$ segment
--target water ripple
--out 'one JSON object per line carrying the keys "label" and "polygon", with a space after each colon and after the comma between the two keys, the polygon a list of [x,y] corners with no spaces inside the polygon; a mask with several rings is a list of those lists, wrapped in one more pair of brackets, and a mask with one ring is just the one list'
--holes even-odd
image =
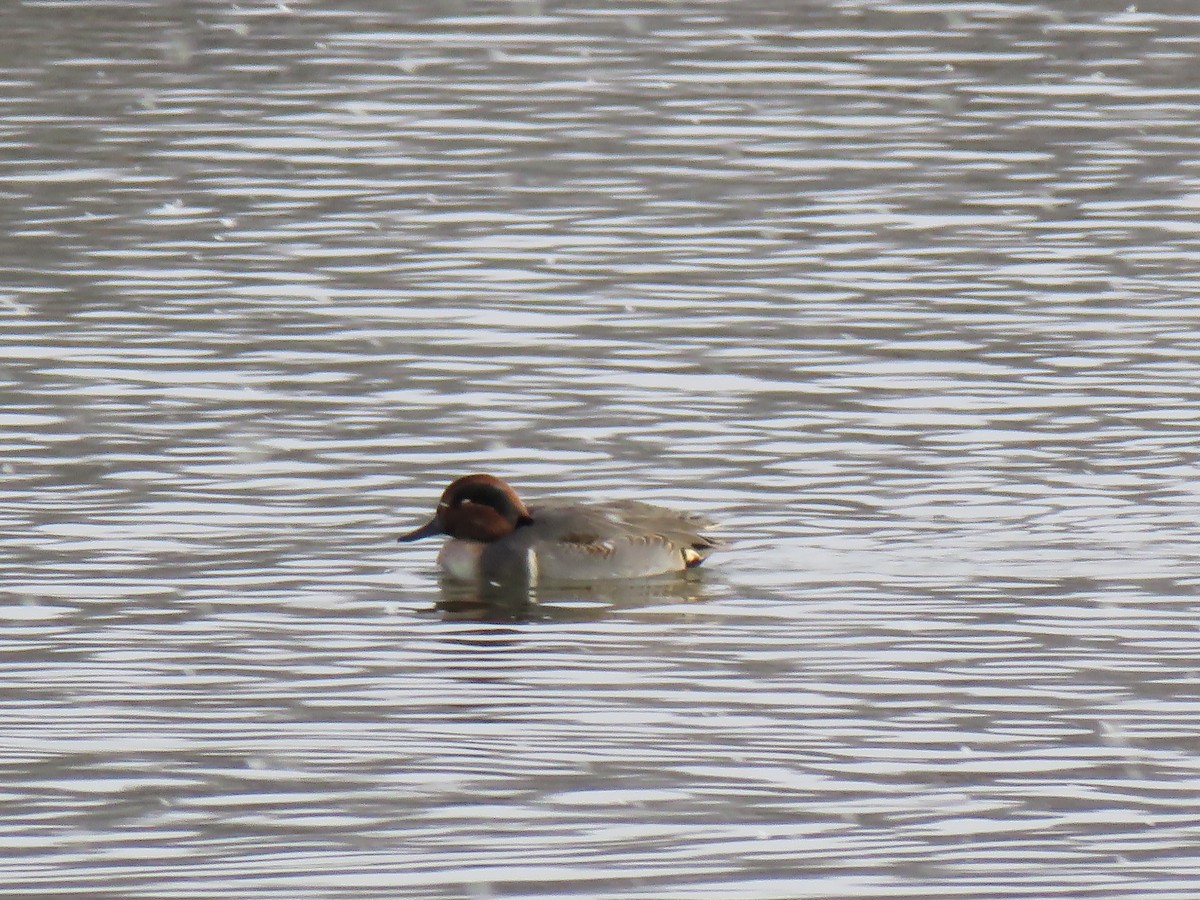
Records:
{"label": "water ripple", "polygon": [[[3,883],[12,895],[423,897],[1191,897],[1197,877],[1196,620],[1197,196],[1194,63],[1200,19],[1188,10],[1062,11],[1036,5],[879,3],[589,6],[276,3],[164,5],[25,2],[0,38],[3,221],[0,516],[7,537],[0,599]],[[735,542],[692,578],[634,586],[541,591],[536,602],[484,607],[435,578],[432,547],[396,547],[393,536],[427,514],[448,477],[492,469],[529,492],[639,497],[718,515]]]}

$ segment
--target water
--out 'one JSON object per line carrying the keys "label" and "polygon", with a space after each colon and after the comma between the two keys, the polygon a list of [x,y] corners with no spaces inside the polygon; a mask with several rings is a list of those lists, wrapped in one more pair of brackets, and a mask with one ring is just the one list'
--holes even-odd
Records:
{"label": "water", "polygon": [[[1200,19],[1190,5],[845,2],[643,5],[73,2],[12,4],[0,34],[0,317],[2,593],[0,896],[521,898],[1193,897],[1200,870],[1200,640],[1197,636],[1200,176],[1195,77]],[[692,578],[631,587],[545,591],[535,606],[464,610],[433,572],[434,547],[392,542],[426,515],[448,479],[474,469],[505,475],[527,495],[635,496],[718,515],[735,543]]]}

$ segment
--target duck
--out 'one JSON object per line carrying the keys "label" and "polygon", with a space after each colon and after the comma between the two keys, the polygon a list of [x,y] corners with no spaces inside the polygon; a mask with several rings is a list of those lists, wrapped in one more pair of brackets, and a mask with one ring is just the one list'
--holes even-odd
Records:
{"label": "duck", "polygon": [[452,579],[497,584],[580,583],[617,579],[638,579],[681,572],[696,567],[724,542],[703,533],[716,526],[704,515],[675,510],[631,499],[592,504],[550,500],[527,506],[508,483],[490,474],[471,474],[455,479],[442,493],[431,520],[397,539],[406,543],[433,536],[447,537],[436,559],[440,570]]}

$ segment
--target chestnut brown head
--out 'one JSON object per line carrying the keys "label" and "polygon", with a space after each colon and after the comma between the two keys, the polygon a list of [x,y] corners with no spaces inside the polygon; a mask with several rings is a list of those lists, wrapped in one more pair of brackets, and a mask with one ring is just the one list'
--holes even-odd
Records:
{"label": "chestnut brown head", "polygon": [[458,539],[489,543],[502,539],[519,527],[532,521],[528,511],[514,490],[502,480],[488,474],[475,474],[458,478],[443,491],[432,521],[399,538],[399,542],[407,542],[434,535],[442,534]]}

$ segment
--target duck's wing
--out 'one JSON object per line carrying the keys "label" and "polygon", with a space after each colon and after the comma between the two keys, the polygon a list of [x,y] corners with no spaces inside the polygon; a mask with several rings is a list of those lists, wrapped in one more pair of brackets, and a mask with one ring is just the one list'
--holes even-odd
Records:
{"label": "duck's wing", "polygon": [[680,570],[699,564],[720,542],[703,531],[712,527],[712,521],[701,515],[681,512],[638,501],[623,501],[585,506],[551,501],[530,506],[531,526],[518,530],[512,537],[518,540],[527,539],[542,566],[544,577],[589,580],[604,578],[639,577]]}
{"label": "duck's wing", "polygon": [[722,541],[704,532],[715,528],[714,522],[702,514],[679,511],[635,500],[622,500],[605,503],[585,505],[547,501],[531,506],[530,512],[539,533],[543,539],[582,544],[642,536],[657,537],[680,547],[712,548],[720,545]]}

